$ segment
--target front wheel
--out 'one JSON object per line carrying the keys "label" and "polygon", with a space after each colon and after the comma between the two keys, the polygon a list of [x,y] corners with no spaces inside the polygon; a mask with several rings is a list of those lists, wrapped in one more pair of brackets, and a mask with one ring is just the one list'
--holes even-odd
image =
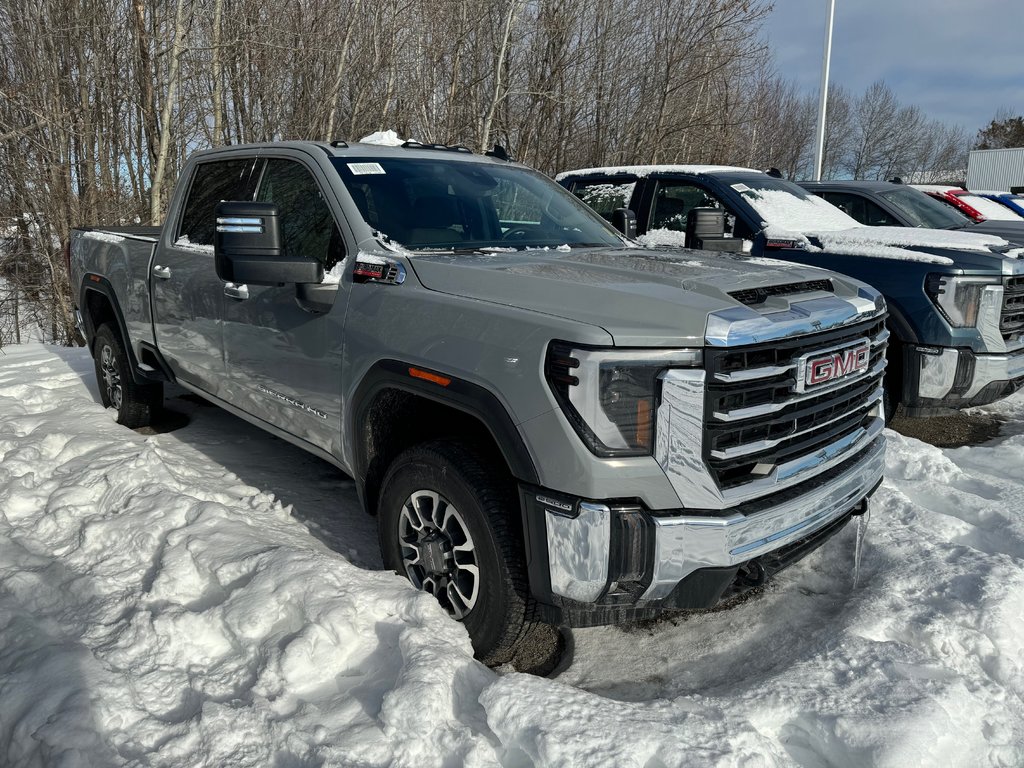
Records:
{"label": "front wheel", "polygon": [[106,407],[115,409],[117,413],[117,422],[131,429],[149,425],[162,399],[162,386],[158,384],[139,385],[133,379],[127,354],[119,332],[109,324],[102,324],[97,331],[93,348],[96,376],[99,386],[102,404]]}
{"label": "front wheel", "polygon": [[385,566],[408,578],[416,588],[432,593],[447,612],[466,626],[478,658],[490,665],[511,661],[518,646],[538,624],[533,615],[533,602],[529,595],[514,491],[499,473],[479,460],[466,446],[448,441],[434,441],[409,449],[396,458],[383,481],[379,509],[379,535]]}
{"label": "front wheel", "polygon": [[883,405],[885,412],[885,421],[886,427],[890,425],[900,409],[903,392],[903,351],[902,344],[896,340],[895,335],[890,330],[890,339],[887,354],[887,365],[883,380],[884,393],[883,400]]}

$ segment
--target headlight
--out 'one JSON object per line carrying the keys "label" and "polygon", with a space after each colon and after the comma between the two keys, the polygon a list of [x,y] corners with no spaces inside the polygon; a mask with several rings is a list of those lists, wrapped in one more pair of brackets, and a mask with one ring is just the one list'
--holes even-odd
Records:
{"label": "headlight", "polygon": [[983,293],[987,287],[999,284],[999,280],[986,277],[957,276],[932,274],[928,276],[925,287],[928,294],[952,327],[977,327]]}
{"label": "headlight", "polygon": [[702,362],[702,350],[678,349],[642,349],[588,348],[555,341],[549,348],[545,371],[546,377],[564,413],[592,452],[601,457],[650,455],[653,447],[655,412],[660,391],[660,373],[671,368],[699,366]]}

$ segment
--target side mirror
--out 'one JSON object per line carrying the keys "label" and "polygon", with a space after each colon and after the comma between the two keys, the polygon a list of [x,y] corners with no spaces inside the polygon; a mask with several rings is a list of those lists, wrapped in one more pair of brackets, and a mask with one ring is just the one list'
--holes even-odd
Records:
{"label": "side mirror", "polygon": [[612,213],[611,223],[613,227],[629,239],[636,239],[637,235],[637,221],[635,213],[629,209],[624,207],[615,209]]}
{"label": "side mirror", "polygon": [[695,249],[732,252],[743,252],[743,242],[742,238],[727,237],[725,233],[725,211],[719,208],[705,207],[691,209],[687,215],[686,236],[686,246]]}
{"label": "side mirror", "polygon": [[283,249],[277,207],[273,203],[225,201],[216,207],[215,266],[218,277],[226,281],[240,284],[271,285],[320,283],[323,277],[323,266],[314,259],[286,256]]}

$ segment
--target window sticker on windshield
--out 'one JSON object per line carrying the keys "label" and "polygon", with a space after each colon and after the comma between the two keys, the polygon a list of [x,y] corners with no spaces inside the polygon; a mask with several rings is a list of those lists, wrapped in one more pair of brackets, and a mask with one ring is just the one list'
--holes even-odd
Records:
{"label": "window sticker on windshield", "polygon": [[379,163],[373,162],[366,162],[364,163],[348,163],[347,165],[352,174],[356,175],[385,174],[386,172]]}
{"label": "window sticker on windshield", "polygon": [[730,185],[735,191],[741,194],[745,192],[750,191],[750,188],[746,185],[741,183]]}

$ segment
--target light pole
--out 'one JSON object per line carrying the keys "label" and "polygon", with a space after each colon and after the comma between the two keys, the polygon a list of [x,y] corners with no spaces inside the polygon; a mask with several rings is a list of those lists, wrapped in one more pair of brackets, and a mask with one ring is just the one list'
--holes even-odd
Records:
{"label": "light pole", "polygon": [[828,10],[825,37],[818,117],[816,132],[813,180],[820,180],[822,171],[826,120],[828,85],[829,75],[835,0],[828,0]]}

